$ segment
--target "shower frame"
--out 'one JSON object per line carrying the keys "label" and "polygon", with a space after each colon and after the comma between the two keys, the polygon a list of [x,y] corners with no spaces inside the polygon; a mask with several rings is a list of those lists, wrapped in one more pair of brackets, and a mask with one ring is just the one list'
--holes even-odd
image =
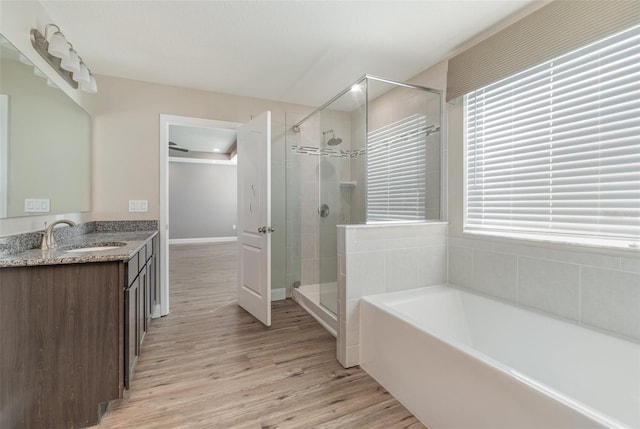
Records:
{"label": "shower frame", "polygon": [[[440,137],[439,141],[440,151],[440,160],[439,218],[442,219],[445,213],[445,195],[444,191],[446,176],[444,168],[446,164],[446,153],[443,149],[442,145],[444,134],[441,126],[444,121],[443,91],[418,85],[392,80],[369,74],[365,74],[319,107],[294,124],[291,128],[296,134],[300,134],[302,124],[319,114],[341,98],[350,92],[354,86],[360,85],[364,82],[372,81],[395,86],[396,87],[413,89],[434,94],[440,97],[439,105]],[[364,115],[365,151],[364,155],[368,157],[368,138],[370,122],[369,103],[370,85],[368,84],[363,87],[364,103]],[[318,315],[313,313],[315,308],[310,308],[306,299],[305,302],[301,302],[302,306],[309,312],[323,325],[333,327],[331,322],[327,323],[326,314]],[[365,179],[364,188],[364,198],[365,204],[364,223],[368,223],[366,214],[368,205],[367,185]],[[404,223],[412,223],[421,221],[385,221],[381,224],[387,224],[391,222]],[[327,312],[326,308],[318,304],[318,310]],[[295,281],[294,291],[298,291],[299,281]],[[294,297],[301,295],[294,292]],[[318,185],[321,186],[321,180]],[[331,332],[333,329],[327,329]]]}
{"label": "shower frame", "polygon": [[[347,93],[350,92],[353,87],[360,84],[366,80],[372,80],[402,87],[430,92],[440,96],[444,95],[442,91],[418,85],[397,81],[387,79],[372,75],[366,74],[340,92],[332,98],[316,109],[292,126],[293,131],[300,132],[300,126],[310,118],[322,111],[332,104],[334,102]],[[368,94],[367,92],[366,97],[368,103]],[[368,86],[364,89],[368,91]],[[441,113],[442,115],[442,108]]]}

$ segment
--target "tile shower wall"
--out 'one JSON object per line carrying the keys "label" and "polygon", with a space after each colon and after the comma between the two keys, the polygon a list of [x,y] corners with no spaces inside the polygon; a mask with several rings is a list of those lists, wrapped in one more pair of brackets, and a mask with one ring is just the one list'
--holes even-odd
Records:
{"label": "tile shower wall", "polygon": [[359,298],[369,295],[397,291],[438,284],[446,283],[447,233],[447,224],[442,222],[406,225],[355,225],[339,226],[337,235],[338,245],[338,333],[337,356],[342,366],[349,367],[359,364]]}
{"label": "tile shower wall", "polygon": [[449,283],[483,293],[594,328],[635,340],[640,342],[640,256],[637,252],[606,250],[576,250],[558,246],[531,245],[510,243],[504,240],[490,240],[450,237],[448,245],[448,273]]}

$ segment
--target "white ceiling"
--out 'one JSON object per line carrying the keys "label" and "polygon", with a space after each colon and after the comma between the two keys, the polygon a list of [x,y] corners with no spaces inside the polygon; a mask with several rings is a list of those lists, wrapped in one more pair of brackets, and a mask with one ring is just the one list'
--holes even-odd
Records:
{"label": "white ceiling", "polygon": [[535,1],[520,0],[324,1],[74,1],[45,0],[41,2],[53,20],[72,43],[94,73],[218,92],[317,106],[323,103],[366,73],[402,81],[407,80],[450,55],[462,43]]}
{"label": "white ceiling", "polygon": [[207,152],[227,154],[234,150],[237,137],[237,131],[233,129],[221,128],[208,128],[187,126],[169,125],[169,141],[176,143],[178,146],[196,152]]}

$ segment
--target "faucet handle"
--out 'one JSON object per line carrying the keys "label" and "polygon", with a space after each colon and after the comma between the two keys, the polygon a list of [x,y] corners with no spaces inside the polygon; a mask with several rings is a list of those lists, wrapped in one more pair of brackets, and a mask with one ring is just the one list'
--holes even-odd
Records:
{"label": "faucet handle", "polygon": [[46,250],[52,249],[56,247],[56,243],[53,229],[57,224],[64,223],[72,227],[77,225],[75,222],[67,219],[60,219],[51,223],[46,227],[43,238],[41,244],[41,249]]}
{"label": "faucet handle", "polygon": [[46,232],[46,230],[42,232],[42,236],[40,248],[42,250],[48,250],[49,248],[48,234]]}

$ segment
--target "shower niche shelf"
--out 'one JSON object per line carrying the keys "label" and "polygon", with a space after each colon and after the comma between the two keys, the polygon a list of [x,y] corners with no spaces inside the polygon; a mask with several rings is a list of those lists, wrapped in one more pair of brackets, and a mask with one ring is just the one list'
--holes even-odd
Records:
{"label": "shower niche shelf", "polygon": [[356,181],[340,181],[339,184],[340,187],[347,188],[352,188],[358,185]]}

